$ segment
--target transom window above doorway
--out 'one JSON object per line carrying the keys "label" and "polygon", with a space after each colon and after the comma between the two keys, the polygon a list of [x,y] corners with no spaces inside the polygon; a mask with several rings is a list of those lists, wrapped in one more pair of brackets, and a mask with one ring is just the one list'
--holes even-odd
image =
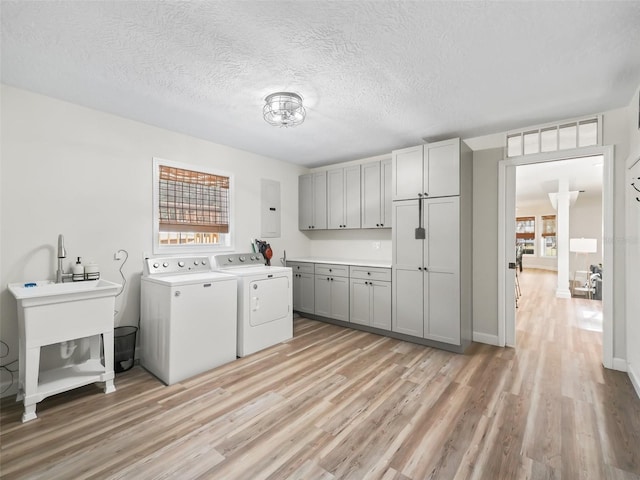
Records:
{"label": "transom window above doorway", "polygon": [[601,116],[594,116],[560,123],[541,126],[507,134],[506,141],[506,157],[516,157],[524,155],[537,154],[597,145],[602,144],[601,121]]}

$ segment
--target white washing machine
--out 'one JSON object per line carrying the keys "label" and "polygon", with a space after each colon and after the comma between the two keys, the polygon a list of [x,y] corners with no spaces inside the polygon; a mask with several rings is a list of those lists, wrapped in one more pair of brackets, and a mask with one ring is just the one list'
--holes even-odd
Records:
{"label": "white washing machine", "polygon": [[237,282],[234,276],[212,271],[208,257],[192,257],[150,258],[144,260],[144,269],[141,285],[140,361],[142,366],[168,385],[176,383],[236,359],[237,305]]}
{"label": "white washing machine", "polygon": [[223,254],[214,256],[212,260],[214,268],[222,272],[233,274],[237,279],[238,324],[237,347],[237,356],[242,357],[292,338],[293,334],[292,291],[292,268],[266,265],[262,254],[248,253],[246,254]]}

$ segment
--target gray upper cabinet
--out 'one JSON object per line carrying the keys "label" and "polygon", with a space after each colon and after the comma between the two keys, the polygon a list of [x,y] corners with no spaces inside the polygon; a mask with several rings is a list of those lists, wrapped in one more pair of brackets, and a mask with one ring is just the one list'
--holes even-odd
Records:
{"label": "gray upper cabinet", "polygon": [[299,176],[299,230],[308,230],[327,229],[327,172],[317,172]]}
{"label": "gray upper cabinet", "polygon": [[392,179],[391,160],[386,160],[367,163],[362,165],[361,172],[361,228],[391,228],[391,183]]}
{"label": "gray upper cabinet", "polygon": [[392,200],[404,200],[422,197],[430,197],[453,196],[460,194],[460,139],[456,138],[449,140],[397,150],[392,153],[392,168],[393,172],[392,189]]}
{"label": "gray upper cabinet", "polygon": [[418,194],[423,192],[423,145],[397,150],[392,152],[392,168],[393,172],[392,195],[392,200],[401,200],[418,198]]}
{"label": "gray upper cabinet", "polygon": [[355,166],[333,169],[327,171],[327,185],[328,229],[355,229],[360,228],[360,210],[361,206],[360,191],[360,165]]}

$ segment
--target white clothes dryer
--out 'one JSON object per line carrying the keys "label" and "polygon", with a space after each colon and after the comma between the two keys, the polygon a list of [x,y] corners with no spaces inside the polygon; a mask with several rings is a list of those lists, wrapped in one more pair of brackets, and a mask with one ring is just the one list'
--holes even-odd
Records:
{"label": "white clothes dryer", "polygon": [[292,338],[293,334],[292,289],[292,269],[288,267],[266,266],[263,254],[248,253],[246,254],[225,254],[215,255],[212,260],[213,268],[219,271],[234,275],[237,279],[238,330],[237,335],[237,356],[242,357]]}

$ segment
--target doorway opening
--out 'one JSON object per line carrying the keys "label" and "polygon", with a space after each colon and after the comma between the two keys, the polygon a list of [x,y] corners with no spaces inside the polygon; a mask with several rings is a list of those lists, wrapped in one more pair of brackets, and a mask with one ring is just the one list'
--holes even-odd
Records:
{"label": "doorway opening", "polygon": [[[506,159],[499,162],[499,186],[498,279],[498,340],[500,345],[516,347],[516,280],[514,267],[516,263],[516,250],[514,246],[516,235],[516,225],[513,220],[517,217],[516,210],[516,167],[538,164],[551,165],[555,162],[587,157],[602,157],[602,214],[600,244],[602,259],[608,281],[603,279],[600,292],[602,300],[602,362],[605,367],[613,368],[612,306],[614,270],[613,259],[613,243],[606,239],[613,239],[613,148],[610,146],[581,148],[568,151],[537,154]],[[556,289],[556,296],[570,298],[572,293],[569,272],[573,264],[565,260],[557,265],[558,272],[566,281]],[[565,242],[565,245],[556,243],[557,254],[569,255],[569,230],[566,234],[557,235],[556,242]],[[557,234],[563,228],[570,228],[559,224]],[[533,247],[543,248],[539,243]]]}
{"label": "doorway opening", "polygon": [[[526,344],[531,336],[539,336],[539,322],[561,336],[570,336],[573,328],[588,331],[597,355],[601,358],[602,330],[603,241],[603,155],[599,155],[516,166],[515,246],[516,252],[515,290],[516,300],[516,342]],[[570,305],[562,304],[557,298],[569,299]]]}

